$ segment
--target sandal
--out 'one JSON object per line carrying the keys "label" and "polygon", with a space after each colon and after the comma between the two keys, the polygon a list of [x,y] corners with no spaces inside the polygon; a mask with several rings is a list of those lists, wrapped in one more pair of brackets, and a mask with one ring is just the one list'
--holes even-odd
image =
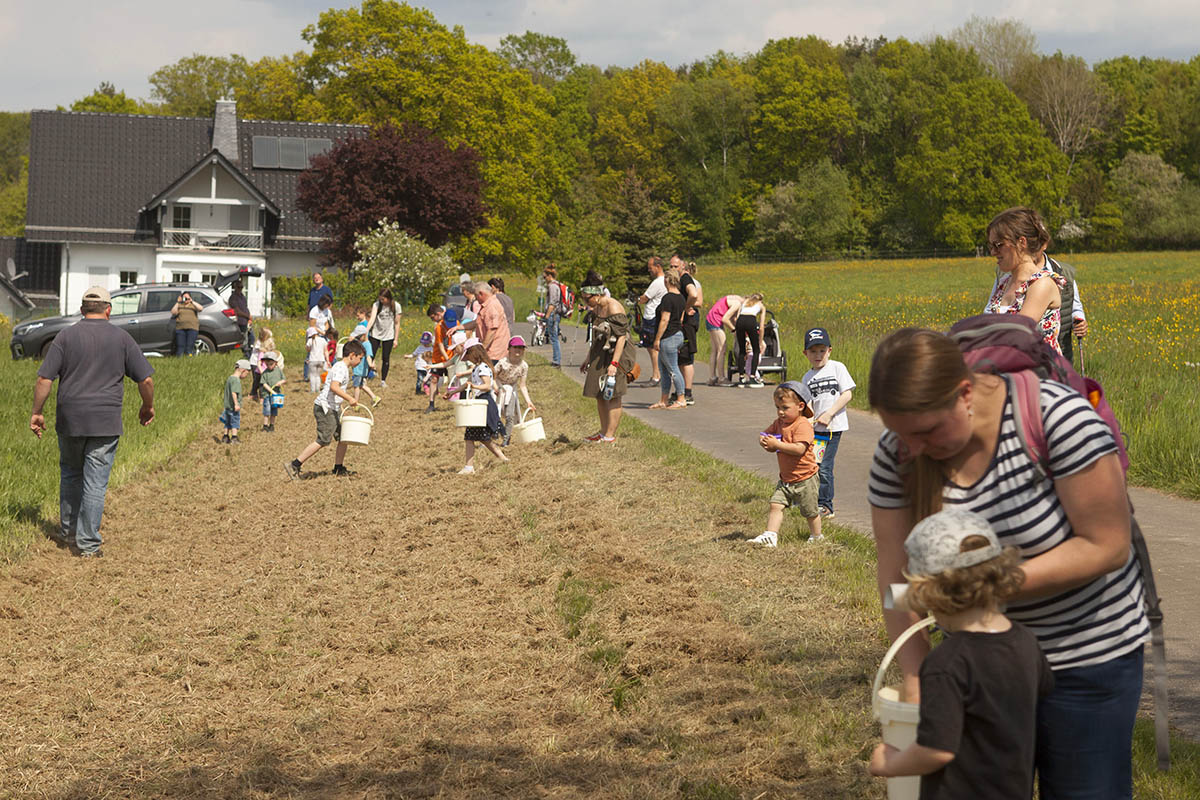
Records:
{"label": "sandal", "polygon": [[668,410],[672,410],[685,409],[688,408],[686,402],[681,403],[677,402],[672,404],[664,407]]}
{"label": "sandal", "polygon": [[657,402],[647,407],[650,410],[656,410],[669,408],[666,404],[661,402]]}

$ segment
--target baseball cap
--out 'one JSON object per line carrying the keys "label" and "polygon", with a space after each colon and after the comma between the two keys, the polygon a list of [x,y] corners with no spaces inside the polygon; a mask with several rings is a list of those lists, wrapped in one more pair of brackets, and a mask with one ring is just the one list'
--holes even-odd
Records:
{"label": "baseball cap", "polygon": [[279,360],[279,354],[274,351],[269,351],[262,354],[261,358],[264,360],[270,360],[278,362]]}
{"label": "baseball cap", "polygon": [[236,363],[236,368],[241,369],[248,370],[252,369],[252,365],[248,359],[239,359]]}
{"label": "baseball cap", "polygon": [[[977,513],[958,508],[946,508],[920,521],[913,529],[905,541],[905,549],[908,556],[908,574],[913,575],[936,575],[946,570],[973,566],[992,559],[1002,554],[1002,548],[996,535],[987,519]],[[963,540],[972,535],[984,536],[990,543],[985,547],[963,552],[961,548]]]}
{"label": "baseball cap", "polygon": [[433,334],[429,331],[424,331],[420,337],[420,343],[423,345],[428,345],[432,344],[433,340]]}
{"label": "baseball cap", "polygon": [[792,380],[780,384],[781,387],[789,389],[794,392],[802,399],[805,404],[802,413],[805,417],[810,418],[814,417],[812,396],[807,386],[800,382]]}
{"label": "baseball cap", "polygon": [[831,340],[827,330],[823,328],[818,327],[809,329],[805,334],[804,343],[804,350],[814,346],[821,345],[832,346]]}
{"label": "baseball cap", "polygon": [[98,286],[94,286],[87,289],[82,296],[82,301],[95,301],[111,303],[111,296],[109,292],[106,288]]}
{"label": "baseball cap", "polygon": [[359,324],[353,329],[352,338],[357,338],[368,333],[368,327],[364,324]]}
{"label": "baseball cap", "polygon": [[523,337],[519,335],[513,337],[509,340],[508,345],[510,347],[527,347],[526,343]]}

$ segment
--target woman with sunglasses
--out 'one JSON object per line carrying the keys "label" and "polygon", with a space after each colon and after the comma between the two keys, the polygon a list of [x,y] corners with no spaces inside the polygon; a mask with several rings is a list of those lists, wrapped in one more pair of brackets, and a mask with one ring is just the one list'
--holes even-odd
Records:
{"label": "woman with sunglasses", "polygon": [[1061,291],[1066,279],[1055,273],[1046,261],[1039,269],[1034,259],[1049,245],[1050,237],[1043,220],[1035,210],[1027,207],[1014,207],[1001,212],[987,226],[988,249],[996,257],[997,267],[1001,274],[985,307],[985,313],[1022,314],[1038,322],[1046,343],[1061,354],[1059,339],[1061,324]]}

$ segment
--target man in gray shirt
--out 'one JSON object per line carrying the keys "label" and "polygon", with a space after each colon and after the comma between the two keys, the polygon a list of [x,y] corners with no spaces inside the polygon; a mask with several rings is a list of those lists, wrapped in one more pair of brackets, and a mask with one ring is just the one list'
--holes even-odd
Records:
{"label": "man in gray shirt", "polygon": [[111,311],[111,296],[103,287],[92,287],[84,293],[81,307],[82,319],[56,336],[37,374],[29,429],[40,439],[47,426],[42,411],[55,379],[60,379],[56,405],[56,427],[60,452],[60,500],[61,542],[85,557],[101,557],[99,530],[111,468],[123,429],[121,416],[126,376],[137,383],[142,402],[138,418],[144,427],[154,419],[152,368],[130,335],[108,321]]}

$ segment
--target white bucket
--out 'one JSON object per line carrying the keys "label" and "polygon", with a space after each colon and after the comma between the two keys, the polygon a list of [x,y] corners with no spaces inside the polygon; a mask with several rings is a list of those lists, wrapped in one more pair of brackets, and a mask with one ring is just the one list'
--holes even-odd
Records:
{"label": "white bucket", "polygon": [[[892,645],[886,653],[874,680],[872,702],[874,716],[880,721],[883,741],[891,746],[902,750],[915,742],[919,720],[919,704],[900,701],[900,691],[895,687],[883,687],[886,671],[898,650],[914,635],[935,622],[931,615],[909,627]],[[920,776],[887,778],[887,797],[891,800],[918,800],[920,793]]]}
{"label": "white bucket", "polygon": [[525,417],[529,412],[528,407],[523,413],[520,422],[514,426],[511,435],[511,441],[516,444],[522,444],[545,440],[544,426],[540,417],[526,421]]}
{"label": "white bucket", "polygon": [[488,404],[486,399],[462,399],[450,401],[454,409],[455,425],[459,427],[485,427],[487,423],[487,410]]}
{"label": "white bucket", "polygon": [[[340,441],[349,444],[368,446],[372,428],[374,423],[373,415],[369,408],[363,405],[345,407],[342,412]],[[367,412],[367,417],[356,415],[347,416],[346,412],[351,408]]]}

